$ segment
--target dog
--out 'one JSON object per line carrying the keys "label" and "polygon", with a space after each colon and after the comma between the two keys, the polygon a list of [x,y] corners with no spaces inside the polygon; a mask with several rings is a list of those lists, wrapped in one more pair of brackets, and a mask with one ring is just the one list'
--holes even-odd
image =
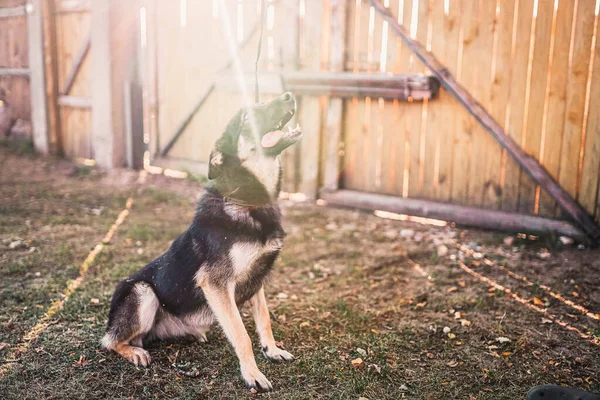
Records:
{"label": "dog", "polygon": [[210,154],[208,176],[211,182],[199,202],[192,222],[188,229],[175,240],[166,252],[140,270],[118,284],[112,298],[106,334],[101,341],[102,348],[115,351],[134,364],[146,367],[151,361],[150,354],[142,346],[153,340],[192,335],[200,341],[206,341],[206,334],[215,322],[219,324],[233,347],[239,360],[241,375],[247,387],[265,391],[272,391],[272,385],[257,367],[250,338],[244,326],[239,309],[249,302],[264,356],[273,362],[293,361],[293,355],[278,347],[273,335],[263,286],[282,248],[285,233],[282,227],[280,209],[276,203],[281,187],[282,172],[279,156],[282,151],[300,140],[302,132],[299,126],[294,129],[281,130],[291,119],[296,112],[296,100],[292,93],[286,93],[271,101],[241,109],[231,120]]}

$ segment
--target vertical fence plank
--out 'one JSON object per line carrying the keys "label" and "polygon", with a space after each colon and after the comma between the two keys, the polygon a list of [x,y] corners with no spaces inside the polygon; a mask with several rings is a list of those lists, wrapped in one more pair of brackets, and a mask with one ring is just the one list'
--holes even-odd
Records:
{"label": "vertical fence plank", "polygon": [[[368,117],[367,134],[364,138],[363,149],[365,163],[363,169],[364,176],[363,184],[364,189],[369,192],[376,192],[381,186],[381,177],[380,173],[381,163],[381,154],[382,126],[381,115],[385,106],[384,101],[376,97],[368,99],[365,105],[369,104],[369,109],[365,111]],[[367,57],[367,72],[372,73],[378,73],[380,69],[379,60],[380,62],[382,31],[382,20],[375,12],[373,7],[367,5],[369,20]]]}
{"label": "vertical fence plank", "polygon": [[[554,10],[553,4],[549,2],[542,2],[539,6],[535,20],[535,27],[533,56],[531,62],[531,79],[529,83],[529,103],[526,110],[527,116],[522,138],[523,148],[528,154],[539,160],[545,104],[546,100],[546,93],[552,25]],[[539,206],[536,202],[537,190],[536,184],[526,172],[522,170],[520,177],[520,188],[518,209],[521,213],[532,214],[538,211]]]}
{"label": "vertical fence plank", "polygon": [[[512,55],[512,45],[515,11],[515,2],[518,0],[503,0],[498,2],[499,8],[497,18],[497,40],[494,75],[492,77],[490,111],[496,119],[506,130],[508,125],[507,116],[509,116],[508,109],[511,90],[511,81],[513,68]],[[499,153],[490,159],[485,166],[489,169],[496,169],[500,174],[500,182],[499,189],[502,197],[502,181],[504,172],[502,162],[503,150],[499,148]],[[496,204],[496,208],[501,205],[502,200],[501,196],[498,200],[500,204]]]}
{"label": "vertical fence plank", "polygon": [[[528,66],[530,46],[531,28],[533,16],[533,1],[519,1],[516,18],[517,22],[516,30],[516,42],[513,49],[514,54],[513,63],[513,69],[511,82],[510,107],[510,115],[507,127],[507,132],[516,143],[520,144],[522,141],[522,133],[525,110],[527,106],[525,102],[528,79]],[[508,211],[514,211],[517,209],[520,181],[520,168],[516,161],[509,156],[506,157],[504,185],[502,200],[502,209]]]}
{"label": "vertical fence plank", "polygon": [[[458,204],[468,204],[468,191],[470,178],[469,175],[472,150],[472,140],[473,130],[475,122],[472,116],[465,112],[461,106],[459,113],[459,120],[456,129],[455,155],[453,166],[453,171],[452,200]],[[457,77],[461,83],[469,90],[472,90],[475,84],[476,70],[477,63],[472,61],[478,57],[475,51],[475,44],[479,30],[478,13],[478,6],[476,1],[467,1],[463,2],[462,17],[462,57],[461,70]]]}
{"label": "vertical fence plank", "polygon": [[[339,188],[340,184],[340,157],[339,153],[340,141],[342,137],[341,133],[343,121],[343,103],[341,99],[337,98],[330,99],[326,122],[326,140],[324,149],[327,154],[327,160],[325,165],[324,178],[324,188],[328,190],[334,190]],[[345,48],[346,28],[347,2],[343,0],[331,0],[331,37],[330,60],[330,71],[336,72],[343,71],[345,67]]]}
{"label": "vertical fence plank", "polygon": [[[346,188],[357,188],[356,169],[355,170],[358,149],[357,144],[358,136],[361,128],[357,121],[359,105],[358,98],[353,98],[345,101],[344,131],[344,155],[342,161],[341,187]],[[359,37],[362,32],[362,26],[360,17],[362,4],[359,0],[355,2],[350,2],[348,6],[348,15],[347,22],[348,26],[347,41],[347,60],[345,69],[355,72],[359,72],[359,56],[360,46]],[[325,135],[323,143],[327,140]],[[326,155],[325,151],[321,152]]]}
{"label": "vertical fence plank", "polygon": [[[500,172],[499,167],[501,159],[501,148],[489,133],[479,124],[475,123],[473,129],[472,148],[469,177],[469,187],[468,196],[470,205],[485,206],[492,208],[498,208],[500,201]],[[491,104],[493,63],[495,62],[494,43],[496,32],[496,1],[482,0],[479,4],[479,29],[473,45],[474,51],[478,54],[476,72],[476,84],[472,92],[485,108],[490,109]]]}
{"label": "vertical fence plank", "polygon": [[[318,182],[321,130],[321,99],[316,97],[303,96],[300,113],[301,125],[304,132],[304,136],[300,144],[301,156],[300,160],[301,168],[301,178],[299,190],[310,199],[316,198],[318,186]],[[299,31],[299,43],[300,68],[315,71],[321,70],[321,52],[314,49],[320,49],[322,34],[322,29],[329,30],[329,25],[321,25],[323,8],[321,3],[310,1],[305,1],[298,6],[304,6],[303,15],[298,7]]]}
{"label": "vertical fence plank", "polygon": [[600,189],[599,177],[600,179],[600,42],[598,39],[598,16],[596,16],[595,47],[593,57],[593,68],[591,78],[589,100],[590,98],[589,111],[587,121],[582,168],[579,198],[580,204],[592,215],[597,215],[598,192]]}
{"label": "vertical fence plank", "polygon": [[[414,197],[423,197],[423,180],[424,166],[423,151],[424,147],[423,116],[423,112],[427,105],[427,99],[423,102],[411,102],[405,103],[406,107],[406,122],[407,136],[409,139],[410,151],[409,149],[410,161],[408,195]],[[406,27],[415,34],[416,39],[422,43],[426,43],[429,15],[429,2],[417,2],[405,0],[404,15],[410,19],[410,24]],[[425,73],[425,68],[417,58],[411,54],[409,58],[408,73]],[[413,18],[415,11],[417,18]],[[416,5],[417,9],[413,9]]]}
{"label": "vertical fence plank", "polygon": [[[540,156],[541,162],[554,179],[558,180],[560,164],[563,130],[563,124],[566,106],[566,93],[568,81],[568,74],[569,56],[575,0],[561,0],[558,4],[554,29],[554,43],[552,51],[551,68],[549,82],[548,106],[545,135],[543,139],[544,151]],[[539,214],[548,217],[554,217],[557,208],[556,203],[546,192],[542,191],[540,197]]]}
{"label": "vertical fence plank", "polygon": [[[424,179],[424,189],[430,187],[430,197],[449,202],[451,191],[451,183],[454,137],[455,114],[454,109],[457,105],[455,100],[441,88],[439,98],[428,104],[427,140],[434,143],[433,150],[425,153],[425,163],[426,169]],[[454,76],[457,72],[461,0],[445,3],[441,1],[434,1],[432,8],[432,27],[431,50],[444,64]]]}
{"label": "vertical fence plank", "polygon": [[[391,193],[404,197],[407,195],[408,175],[406,167],[409,161],[407,154],[408,144],[406,126],[406,105],[398,101],[393,104],[392,111],[397,115],[396,124],[393,132],[394,138],[393,146],[394,152],[393,164],[391,166],[393,169],[393,183],[391,186]],[[401,73],[406,72],[410,55],[410,50],[403,44],[401,39],[395,35],[392,36],[396,42],[395,59],[393,70],[394,73]],[[398,0],[397,15],[397,21],[407,27],[410,21],[410,15],[405,14],[405,3],[412,0]]]}
{"label": "vertical fence plank", "polygon": [[[386,101],[381,114],[381,126],[382,132],[381,142],[380,185],[378,190],[382,193],[390,194],[394,193],[394,182],[397,178],[395,168],[395,161],[398,151],[398,145],[399,131],[398,126],[400,116],[398,110],[398,100],[393,101]],[[393,71],[396,62],[397,46],[401,44],[399,39],[390,33],[387,21],[382,28],[382,47],[384,44],[383,42],[384,34],[387,41],[387,46],[381,58],[384,62],[380,67],[380,71],[385,72]],[[394,15],[398,16],[398,0],[389,2],[390,12]]]}

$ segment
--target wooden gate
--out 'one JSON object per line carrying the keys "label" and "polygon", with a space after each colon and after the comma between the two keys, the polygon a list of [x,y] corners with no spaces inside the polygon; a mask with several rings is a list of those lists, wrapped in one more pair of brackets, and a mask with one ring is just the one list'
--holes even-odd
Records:
{"label": "wooden gate", "polygon": [[[448,0],[417,1],[409,0],[384,0],[385,4],[414,37],[436,56],[467,90],[471,92],[526,152],[540,162],[570,195],[598,219],[600,211],[598,205],[600,149],[600,42],[596,40],[598,25],[598,2],[594,0],[559,0],[555,1],[513,0],[492,1]],[[341,188],[535,215],[554,218],[562,216],[556,205],[453,97],[443,90],[438,100],[419,102],[386,101],[376,98],[357,98],[347,101],[343,133],[344,154],[341,171]],[[349,9],[345,67],[347,71],[377,73],[429,72],[400,39],[391,35],[388,26],[365,0],[348,2]]]}
{"label": "wooden gate", "polygon": [[55,106],[58,112],[57,131],[64,156],[94,159],[94,152],[92,144],[92,88],[91,65],[88,54],[91,44],[91,24],[90,5],[88,1],[55,0],[49,9],[53,16],[49,23],[54,23],[55,40],[55,48],[48,51],[55,53],[52,59],[55,63],[56,74],[54,78],[55,90],[54,104],[49,107]]}

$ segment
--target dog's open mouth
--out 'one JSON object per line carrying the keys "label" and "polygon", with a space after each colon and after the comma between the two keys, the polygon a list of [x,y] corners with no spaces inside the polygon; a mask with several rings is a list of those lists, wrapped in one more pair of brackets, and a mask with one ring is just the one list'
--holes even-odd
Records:
{"label": "dog's open mouth", "polygon": [[293,111],[290,111],[276,124],[272,130],[263,135],[261,142],[261,145],[265,148],[273,148],[279,145],[283,145],[286,147],[298,141],[302,135],[302,131],[299,124],[294,128],[289,127],[288,125],[287,130],[281,130],[284,125],[290,120],[294,113]]}

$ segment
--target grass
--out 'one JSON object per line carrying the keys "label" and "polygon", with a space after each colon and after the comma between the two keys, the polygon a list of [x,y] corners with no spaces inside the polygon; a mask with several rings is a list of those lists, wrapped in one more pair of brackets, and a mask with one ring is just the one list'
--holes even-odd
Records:
{"label": "grass", "polygon": [[[150,345],[153,362],[148,369],[136,368],[114,354],[100,351],[97,346],[104,331],[111,297],[116,283],[165,251],[173,239],[188,226],[194,212],[193,181],[169,181],[153,175],[143,186],[134,179],[71,173],[56,160],[22,158],[0,149],[8,159],[3,177],[6,189],[0,193],[0,339],[0,365],[78,272],[81,262],[114,222],[129,195],[135,197],[135,206],[108,246],[97,256],[81,286],[0,382],[0,392],[5,399],[74,398],[209,398],[358,399],[441,398],[464,399],[521,399],[530,387],[548,382],[600,391],[598,376],[599,349],[557,325],[541,323],[541,316],[462,272],[449,257],[457,254],[452,246],[449,256],[438,256],[433,238],[449,239],[453,230],[379,219],[372,215],[295,203],[282,203],[287,234],[286,247],[266,288],[276,338],[298,358],[294,363],[279,365],[269,363],[261,356],[252,320],[244,308],[244,320],[252,338],[259,367],[277,388],[273,394],[252,394],[242,386],[235,354],[218,328],[213,330],[206,345],[182,338]],[[530,289],[482,264],[477,270],[526,297],[547,298],[540,285],[549,285],[563,293],[578,292],[577,301],[598,312],[600,308],[598,293],[599,252],[553,249],[551,259],[535,261],[539,245],[522,243],[523,249],[514,253],[503,248],[499,233],[460,230],[462,243],[479,242],[486,254],[538,283]],[[599,336],[600,324],[552,301],[550,311],[572,325]],[[411,227],[425,237],[420,243],[380,233]],[[171,365],[200,370],[197,379],[180,374]],[[424,270],[424,276],[402,255],[405,251]],[[12,251],[6,247],[16,239],[22,240],[25,246]],[[498,343],[497,337],[508,337],[510,342]]]}

